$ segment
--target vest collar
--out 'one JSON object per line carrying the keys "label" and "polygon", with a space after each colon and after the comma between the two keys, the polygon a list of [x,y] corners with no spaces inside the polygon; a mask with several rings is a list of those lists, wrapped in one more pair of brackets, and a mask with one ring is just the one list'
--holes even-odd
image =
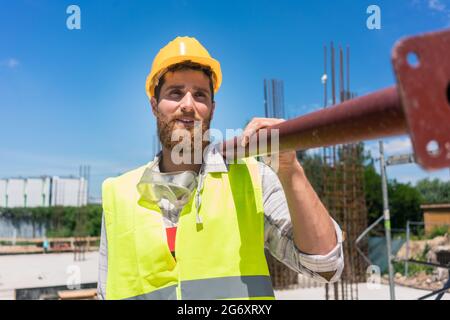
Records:
{"label": "vest collar", "polygon": [[[229,164],[226,161],[218,150],[218,145],[209,144],[206,148],[204,155],[204,161],[201,167],[200,172],[205,174],[212,173],[227,173]],[[154,159],[147,164],[147,169],[154,171],[159,172],[159,162],[161,159],[161,151],[156,155],[155,155]]]}
{"label": "vest collar", "polygon": [[[195,203],[197,223],[202,223],[202,219],[199,215],[199,210],[201,203],[201,190],[202,192],[205,176],[209,173],[228,173],[228,164],[218,150],[218,146],[211,144],[206,147],[207,148],[204,153],[204,161],[201,167],[199,176],[197,178],[198,184],[195,193]],[[145,177],[152,174],[152,172],[159,172],[159,164],[162,152],[160,151],[154,158],[153,160],[148,163],[144,170],[144,172],[137,186],[138,191],[140,195],[138,202],[140,205],[151,209],[156,203],[149,202],[146,195],[149,191],[151,187],[148,183],[144,182],[147,180]]]}

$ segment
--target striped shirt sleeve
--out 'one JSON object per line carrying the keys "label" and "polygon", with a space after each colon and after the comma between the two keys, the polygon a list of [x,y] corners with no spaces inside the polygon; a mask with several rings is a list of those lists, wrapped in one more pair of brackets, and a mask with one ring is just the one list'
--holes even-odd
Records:
{"label": "striped shirt sleeve", "polygon": [[[275,258],[293,270],[308,276],[321,283],[336,282],[341,275],[344,265],[342,239],[342,232],[338,224],[333,220],[336,233],[337,243],[335,247],[326,255],[311,255],[303,253],[296,246],[293,239],[293,229],[288,206],[282,185],[276,174],[270,167],[259,161],[259,170],[262,180],[263,198],[265,221],[265,246]],[[329,281],[319,273],[335,272],[333,276]]]}

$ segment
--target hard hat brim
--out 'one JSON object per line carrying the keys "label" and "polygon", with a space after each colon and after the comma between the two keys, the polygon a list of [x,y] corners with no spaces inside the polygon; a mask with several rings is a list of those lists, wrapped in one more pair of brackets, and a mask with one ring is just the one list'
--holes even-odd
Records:
{"label": "hard hat brim", "polygon": [[[220,63],[216,60],[214,58],[193,56],[183,55],[185,56],[180,56],[172,57],[167,59],[162,63],[157,71],[153,71],[147,76],[146,83],[146,92],[149,98],[154,97],[154,91],[157,81],[162,76],[161,72],[173,65],[176,64],[187,61],[191,61],[205,66],[210,67],[213,73],[213,80],[214,94],[218,91],[222,81],[222,75],[220,65]],[[155,78],[158,77],[158,79]]]}

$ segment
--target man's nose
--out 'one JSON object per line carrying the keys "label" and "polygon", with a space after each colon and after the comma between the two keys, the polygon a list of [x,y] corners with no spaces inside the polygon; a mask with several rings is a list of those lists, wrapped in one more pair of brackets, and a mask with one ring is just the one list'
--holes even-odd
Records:
{"label": "man's nose", "polygon": [[194,111],[195,106],[195,102],[191,92],[188,91],[180,102],[180,107],[183,112],[190,112]]}

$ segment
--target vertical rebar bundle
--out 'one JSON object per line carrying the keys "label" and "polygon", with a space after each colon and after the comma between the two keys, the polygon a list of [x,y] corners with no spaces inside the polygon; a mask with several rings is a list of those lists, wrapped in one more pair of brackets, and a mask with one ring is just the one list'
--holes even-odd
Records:
{"label": "vertical rebar bundle", "polygon": [[[323,178],[322,199],[332,217],[337,221],[343,230],[345,236],[344,249],[345,267],[340,281],[331,285],[326,285],[325,290],[326,299],[347,300],[353,300],[358,299],[358,282],[365,282],[366,263],[355,248],[355,241],[358,236],[367,226],[367,211],[365,203],[364,180],[363,149],[361,144],[349,144],[323,148]],[[347,89],[344,84],[344,61],[343,50],[339,47],[339,97],[341,103],[354,97],[350,90],[350,77],[349,72],[350,50],[347,46],[346,72],[347,76]],[[335,48],[331,42],[331,75],[332,105],[336,104]],[[325,101],[325,107],[327,107],[326,94],[326,83],[324,83]],[[326,73],[326,62],[327,58],[325,56],[325,75]],[[368,248],[363,248],[364,252]]]}
{"label": "vertical rebar bundle", "polygon": [[282,80],[272,79],[264,79],[264,96],[265,116],[269,118],[285,118],[284,99],[284,84]]}

